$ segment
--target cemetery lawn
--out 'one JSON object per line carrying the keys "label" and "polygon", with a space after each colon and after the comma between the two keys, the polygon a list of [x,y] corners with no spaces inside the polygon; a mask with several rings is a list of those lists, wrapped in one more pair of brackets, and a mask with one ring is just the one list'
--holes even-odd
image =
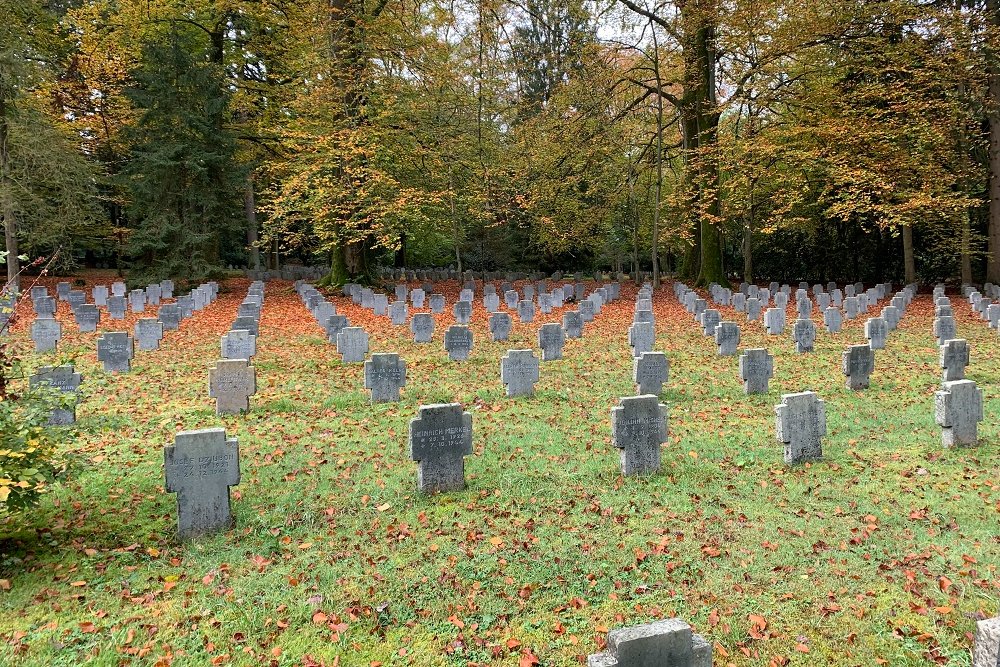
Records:
{"label": "cemetery lawn", "polygon": [[[849,392],[840,371],[841,354],[848,344],[863,343],[863,318],[846,322],[843,334],[828,335],[818,314],[816,352],[797,356],[789,334],[773,338],[726,307],[722,317],[740,324],[743,348],[768,346],[776,361],[769,395],[744,396],[735,357],[722,357],[666,287],[656,295],[657,349],[667,352],[672,368],[661,399],[670,407],[670,434],[659,476],[623,479],[610,437],[610,409],[634,390],[627,337],[636,287],[623,284],[621,300],[606,307],[580,340],[567,340],[563,360],[544,363],[534,397],[507,399],[499,380],[499,359],[507,349],[535,347],[539,324],[561,320],[562,310],[513,327],[510,343],[491,343],[479,297],[472,317],[476,344],[467,363],[448,362],[441,341],[460,285],[447,282],[448,305],[429,344],[413,344],[408,327],[395,327],[337,296],[337,309],[371,333],[371,352],[399,352],[409,366],[401,403],[369,405],[360,364],[344,365],[287,282],[268,282],[256,360],[258,392],[247,415],[217,418],[207,392],[207,373],[249,282],[229,280],[216,303],[165,336],[159,352],[136,352],[131,374],[106,375],[95,359],[95,334],[80,334],[61,303],[64,338],[56,355],[32,355],[25,346],[29,316],[12,333],[30,367],[72,358],[83,375],[72,476],[45,496],[38,508],[0,523],[0,665],[329,665],[356,666],[578,665],[602,647],[607,629],[677,614],[715,644],[715,665],[968,666],[974,620],[997,613],[1000,596],[1000,394],[1000,339],[952,293],[960,337],[969,339],[972,361],[966,375],[985,390],[985,415],[978,448],[945,450],[933,416],[940,377],[930,294],[920,294],[876,358],[870,390]],[[163,452],[177,431],[221,426],[241,444],[242,481],[232,492],[236,527],[225,535],[177,544],[175,497],[163,491]],[[407,452],[407,427],[421,404],[457,401],[473,414],[475,454],[466,459],[467,490],[428,498],[415,493],[415,466]],[[813,389],[825,400],[829,430],[822,462],[789,469],[774,435],[774,407],[784,393]],[[105,317],[97,332],[125,329]]]}

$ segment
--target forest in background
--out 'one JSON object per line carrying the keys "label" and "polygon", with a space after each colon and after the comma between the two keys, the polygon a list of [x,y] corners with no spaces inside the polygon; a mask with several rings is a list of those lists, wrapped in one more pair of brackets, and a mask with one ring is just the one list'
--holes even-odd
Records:
{"label": "forest in background", "polygon": [[380,265],[452,266],[460,270],[577,269],[668,271],[702,284],[739,280],[1000,280],[1000,0],[669,0],[475,0],[99,0],[0,0],[0,212],[5,230],[8,277],[17,276],[20,260],[59,251],[63,270],[87,266],[120,268],[139,281],[170,277],[200,280],[227,267],[275,268],[284,261],[330,265],[329,283],[364,279]]}

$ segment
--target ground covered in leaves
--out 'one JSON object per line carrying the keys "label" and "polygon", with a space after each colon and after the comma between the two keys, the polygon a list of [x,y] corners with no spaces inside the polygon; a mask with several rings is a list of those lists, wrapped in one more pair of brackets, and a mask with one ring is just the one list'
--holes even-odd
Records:
{"label": "ground covered in leaves", "polygon": [[[0,663],[25,665],[176,665],[243,664],[354,666],[578,665],[602,647],[607,629],[677,614],[715,644],[715,665],[967,666],[974,620],[997,613],[1000,594],[999,338],[952,293],[960,334],[972,344],[968,374],[986,393],[979,448],[943,450],[932,404],[939,381],[930,294],[920,294],[877,359],[871,388],[858,394],[845,389],[839,358],[846,345],[864,342],[861,319],[831,337],[821,326],[814,354],[796,355],[789,336],[767,337],[759,324],[723,308],[724,318],[740,323],[744,347],[768,346],[775,357],[775,376],[767,396],[744,396],[735,357],[721,357],[666,287],[656,295],[657,349],[667,352],[672,370],[662,398],[670,407],[670,432],[661,475],[623,480],[610,439],[610,408],[634,390],[627,336],[636,290],[630,284],[564,352],[564,360],[544,363],[535,397],[507,399],[499,379],[499,359],[508,348],[534,347],[539,324],[561,319],[561,310],[514,327],[510,343],[492,343],[478,297],[473,322],[476,344],[468,363],[449,363],[441,342],[460,285],[445,282],[449,315],[438,316],[433,344],[413,344],[409,331],[333,295],[339,311],[372,333],[372,351],[398,351],[409,365],[402,403],[371,406],[363,390],[362,365],[344,365],[287,282],[268,283],[255,362],[259,388],[248,415],[216,418],[206,376],[249,282],[225,281],[218,301],[165,337],[159,352],[137,352],[131,374],[105,375],[95,357],[96,334],[80,334],[61,303],[64,338],[56,355],[23,354],[29,367],[72,359],[84,376],[72,476],[29,513],[0,521]],[[162,449],[178,431],[221,425],[241,443],[242,483],[232,491],[237,528],[226,534],[185,544],[175,543],[175,497],[163,492]],[[456,401],[473,413],[475,454],[466,460],[467,491],[430,497],[415,494],[415,464],[407,459],[407,429],[420,404]],[[774,406],[784,393],[812,389],[826,400],[829,431],[820,463],[788,469],[774,435]],[[16,327],[10,339],[25,351],[30,315]],[[83,281],[111,283],[112,276],[85,275]],[[105,317],[99,330],[125,330]]]}

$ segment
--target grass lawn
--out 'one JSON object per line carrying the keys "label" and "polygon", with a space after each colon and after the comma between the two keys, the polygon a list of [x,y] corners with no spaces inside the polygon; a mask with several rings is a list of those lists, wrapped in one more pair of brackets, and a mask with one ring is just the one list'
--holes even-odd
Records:
{"label": "grass lawn", "polygon": [[[206,377],[249,281],[224,282],[218,301],[165,336],[159,352],[136,352],[131,374],[105,375],[95,357],[96,334],[80,334],[62,303],[63,340],[55,356],[28,353],[26,317],[11,335],[29,367],[72,359],[83,376],[72,476],[45,496],[37,510],[0,520],[0,665],[326,665],[359,666],[578,665],[602,647],[607,629],[676,614],[715,644],[715,665],[967,666],[975,619],[997,614],[1000,603],[1000,394],[1000,338],[952,295],[960,336],[970,341],[972,361],[967,373],[987,395],[979,447],[943,450],[932,397],[940,379],[930,294],[917,297],[877,358],[870,390],[849,392],[840,371],[841,351],[863,341],[863,318],[848,322],[839,336],[819,330],[814,354],[797,355],[789,335],[770,337],[727,307],[723,317],[741,324],[741,348],[769,346],[776,361],[769,395],[744,396],[735,357],[722,357],[666,287],[656,295],[657,349],[667,352],[672,369],[661,399],[670,407],[670,434],[659,476],[622,479],[610,435],[610,409],[634,389],[627,336],[636,290],[632,284],[564,349],[564,360],[543,363],[534,397],[506,399],[499,377],[500,358],[507,349],[535,347],[539,324],[561,320],[562,310],[513,327],[510,343],[491,343],[480,298],[472,318],[476,345],[468,362],[449,362],[441,343],[460,284],[443,283],[449,302],[431,344],[414,344],[410,333],[336,296],[337,310],[370,332],[372,352],[399,352],[408,364],[401,403],[369,405],[360,364],[344,365],[287,281],[267,283],[256,361],[258,392],[247,415],[216,418]],[[163,493],[163,449],[178,431],[214,426],[240,439],[242,481],[232,492],[236,529],[181,545],[175,541],[175,496]],[[456,401],[473,413],[474,454],[466,459],[467,490],[428,498],[415,492],[416,465],[407,458],[407,425],[422,404]],[[772,411],[782,394],[810,389],[826,400],[828,428],[823,462],[791,468],[783,464]],[[104,314],[99,330],[126,330]]]}

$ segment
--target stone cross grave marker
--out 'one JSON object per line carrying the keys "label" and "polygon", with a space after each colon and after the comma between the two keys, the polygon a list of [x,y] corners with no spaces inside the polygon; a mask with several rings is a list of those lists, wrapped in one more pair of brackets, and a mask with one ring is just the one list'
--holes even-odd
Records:
{"label": "stone cross grave marker", "polygon": [[660,445],[667,441],[668,429],[668,416],[666,407],[654,394],[620,398],[619,405],[611,409],[612,444],[620,450],[621,471],[623,475],[640,475],[653,473],[660,469]]}
{"label": "stone cross grave marker", "polygon": [[175,302],[179,309],[182,320],[190,318],[193,316],[194,308],[194,298],[189,294],[177,298],[176,302]]}
{"label": "stone cross grave marker", "polygon": [[147,300],[147,305],[154,306],[159,306],[162,294],[162,290],[159,284],[150,284],[145,289]]}
{"label": "stone cross grave marker", "polygon": [[129,294],[129,303],[133,313],[143,313],[145,309],[146,299],[145,291],[141,289],[131,290]]}
{"label": "stone cross grave marker", "polygon": [[796,353],[805,353],[813,351],[816,335],[816,327],[814,322],[810,319],[798,319],[793,323],[792,336],[796,346]]}
{"label": "stone cross grave marker", "polygon": [[681,619],[674,618],[656,621],[648,624],[611,630],[607,637],[607,648],[604,652],[588,656],[586,667],[712,667],[712,646],[704,637],[693,633],[690,625]]}
{"label": "stone cross grave marker", "polygon": [[728,356],[736,354],[740,339],[740,330],[738,325],[734,322],[720,322],[715,329],[715,340],[717,347],[717,354],[724,356]]}
{"label": "stone cross grave marker", "polygon": [[841,332],[843,322],[843,318],[840,309],[833,307],[827,307],[824,311],[824,323],[828,333],[835,334]]}
{"label": "stone cross grave marker", "polygon": [[81,332],[95,332],[100,321],[100,310],[96,304],[87,304],[85,303],[78,306],[73,312],[75,320]]}
{"label": "stone cross grave marker", "polygon": [[436,314],[440,314],[444,312],[445,304],[445,299],[444,295],[431,293],[429,300],[429,306],[432,313]]}
{"label": "stone cross grave marker", "polygon": [[470,322],[472,313],[472,303],[469,301],[459,301],[453,305],[453,315],[456,323],[459,324],[465,325]]}
{"label": "stone cross grave marker", "polygon": [[948,340],[956,338],[957,329],[955,320],[953,316],[939,316],[935,318],[933,325],[933,334],[938,340],[939,346],[944,344]]}
{"label": "stone cross grave marker", "polygon": [[410,297],[411,303],[414,308],[423,309],[426,297],[426,291],[420,288],[416,288],[410,292]]}
{"label": "stone cross grave marker", "polygon": [[639,357],[645,352],[649,352],[653,350],[655,343],[655,331],[654,326],[650,323],[633,323],[629,329],[628,336],[628,340],[632,349],[633,357]]}
{"label": "stone cross grave marker", "polygon": [[169,299],[173,298],[174,284],[172,280],[164,280],[160,282],[161,294],[161,299]]}
{"label": "stone cross grave marker", "polygon": [[983,421],[983,393],[972,380],[956,380],[942,383],[942,389],[935,392],[935,418],[938,425],[942,427],[942,445],[946,447],[976,445],[978,440],[978,422]]}
{"label": "stone cross grave marker", "polygon": [[853,319],[857,317],[859,313],[860,306],[858,297],[852,296],[848,296],[844,299],[843,303],[846,319]]}
{"label": "stone cross grave marker", "polygon": [[784,308],[774,307],[767,310],[764,316],[764,322],[767,333],[771,335],[779,335],[783,333],[785,325],[786,317]]}
{"label": "stone cross grave marker", "polygon": [[885,320],[880,317],[868,319],[865,323],[864,329],[865,333],[865,337],[869,340],[869,344],[873,350],[884,349],[888,332]]}
{"label": "stone cross grave marker", "polygon": [[126,293],[127,289],[125,283],[120,281],[112,282],[111,290],[112,296],[119,296],[124,297]]}
{"label": "stone cross grave marker", "polygon": [[152,318],[141,318],[136,322],[135,329],[135,339],[137,342],[137,346],[140,351],[151,351],[158,350],[163,336],[163,325],[158,319]]}
{"label": "stone cross grave marker", "polygon": [[71,290],[67,295],[67,301],[70,305],[71,311],[75,311],[80,306],[86,303],[86,295],[84,291],[80,290]]}
{"label": "stone cross grave marker", "polygon": [[502,357],[500,367],[501,381],[505,388],[508,397],[529,396],[534,393],[534,385],[539,379],[539,360],[532,350],[508,350],[506,354]]}
{"label": "stone cross grave marker", "polygon": [[888,331],[895,331],[899,325],[900,317],[900,312],[897,307],[890,305],[883,308],[881,312],[881,318],[885,321]]}
{"label": "stone cross grave marker", "polygon": [[594,303],[588,300],[584,300],[577,303],[577,311],[579,312],[584,323],[591,322],[594,320],[595,314]]}
{"label": "stone cross grave marker", "polygon": [[745,310],[748,321],[756,321],[761,317],[762,306],[761,302],[758,298],[752,297],[747,299]]}
{"label": "stone cross grave marker", "polygon": [[389,316],[392,324],[396,326],[402,326],[406,324],[408,313],[408,308],[405,301],[394,301],[389,307]]}
{"label": "stone cross grave marker", "polygon": [[563,329],[561,325],[557,323],[548,323],[541,326],[538,332],[538,344],[542,351],[542,361],[549,361],[562,359],[562,352],[566,337]]}
{"label": "stone cross grave marker", "polygon": [[34,320],[31,329],[31,338],[35,345],[35,352],[39,353],[46,352],[55,351],[61,336],[61,323],[53,318],[45,318],[39,317]]}
{"label": "stone cross grave marker", "polygon": [[512,319],[510,314],[498,312],[490,316],[489,321],[489,328],[492,341],[504,341],[508,340],[512,325]]}
{"label": "stone cross grave marker", "polygon": [[342,363],[360,363],[366,360],[369,349],[369,336],[367,331],[360,327],[346,327],[337,333],[336,342],[337,351],[342,355]]}
{"label": "stone cross grave marker", "polygon": [[405,284],[397,284],[394,289],[394,293],[397,300],[404,301],[407,299],[408,291],[408,286]]}
{"label": "stone cross grave marker", "polygon": [[464,457],[473,453],[472,438],[472,414],[463,410],[460,403],[424,405],[419,408],[419,416],[409,423],[409,447],[411,459],[418,463],[417,482],[418,489],[424,493],[455,491],[465,488],[464,467]]}
{"label": "stone cross grave marker", "polygon": [[349,320],[345,315],[335,314],[328,317],[323,324],[325,336],[329,343],[336,344],[339,333],[350,326]]}
{"label": "stone cross grave marker", "polygon": [[843,353],[842,362],[842,371],[846,378],[846,388],[853,390],[868,388],[870,383],[870,376],[874,369],[874,352],[869,345],[852,345]]}
{"label": "stone cross grave marker", "polygon": [[1000,667],[1000,616],[977,621],[973,644],[972,667]]}
{"label": "stone cross grave marker", "polygon": [[253,317],[236,317],[231,326],[231,330],[244,330],[248,331],[255,336],[259,336],[259,321]]}
{"label": "stone cross grave marker", "polygon": [[107,307],[110,319],[121,320],[125,319],[127,304],[125,299],[123,296],[113,295],[107,299]]}
{"label": "stone cross grave marker", "polygon": [[251,360],[256,353],[256,337],[248,331],[244,330],[232,330],[221,336],[220,340],[221,354],[221,359],[242,359]]}
{"label": "stone cross grave marker", "polygon": [[718,310],[712,309],[707,309],[699,315],[698,320],[702,327],[702,333],[706,336],[714,336],[716,327],[718,326],[721,321],[721,316]]}
{"label": "stone cross grave marker", "polygon": [[782,404],[775,406],[776,420],[776,438],[784,444],[784,460],[787,465],[822,458],[822,439],[826,434],[826,425],[825,404],[813,391],[782,395]]}
{"label": "stone cross grave marker", "polygon": [[812,301],[807,297],[805,298],[797,299],[796,304],[796,312],[799,319],[809,319],[812,313],[813,305]]}
{"label": "stone cross grave marker", "polygon": [[655,316],[652,310],[638,310],[634,312],[633,322],[644,322],[655,323]]}
{"label": "stone cross grave marker", "polygon": [[950,339],[940,346],[939,363],[943,371],[942,380],[946,382],[965,379],[965,368],[970,364],[970,357],[968,345],[966,339]]}
{"label": "stone cross grave marker", "polygon": [[576,339],[581,337],[584,323],[580,311],[566,311],[563,316],[563,327],[566,333],[567,339]]}
{"label": "stone cross grave marker", "polygon": [[459,302],[467,302],[471,303],[475,296],[474,290],[466,288],[460,291],[459,296]]}
{"label": "stone cross grave marker", "polygon": [[744,390],[746,394],[768,393],[769,389],[769,381],[773,374],[773,358],[766,348],[747,349],[739,358],[739,371],[740,377],[744,384]]}
{"label": "stone cross grave marker", "polygon": [[517,306],[520,300],[520,296],[518,292],[512,289],[504,291],[504,301],[507,308],[512,310],[517,308]]}
{"label": "stone cross grave marker", "polygon": [[406,362],[395,353],[375,353],[364,364],[364,387],[371,392],[371,402],[395,402],[400,400],[400,388],[406,385]]}
{"label": "stone cross grave marker", "polygon": [[227,439],[224,428],[207,429],[181,432],[176,435],[174,444],[164,447],[165,491],[177,494],[178,539],[186,539],[227,530],[233,525],[229,488],[240,483],[239,448],[236,437]]}
{"label": "stone cross grave marker", "polygon": [[667,383],[669,376],[669,362],[664,352],[645,352],[639,357],[633,359],[633,379],[636,384],[636,394],[641,395],[651,395],[658,396],[662,391],[663,384]]}
{"label": "stone cross grave marker", "polygon": [[483,304],[486,311],[490,313],[495,313],[499,311],[500,305],[500,301],[499,296],[495,293],[486,293],[483,298]]}
{"label": "stone cross grave marker", "polygon": [[58,282],[56,288],[56,292],[58,300],[63,301],[68,300],[68,296],[71,289],[71,284],[68,282]]}
{"label": "stone cross grave marker", "polygon": [[34,312],[37,317],[48,318],[54,318],[57,310],[56,298],[49,296],[41,296],[39,297],[35,297],[32,302]]}
{"label": "stone cross grave marker", "polygon": [[131,361],[134,356],[134,345],[132,337],[126,332],[106,332],[97,339],[97,359],[102,362],[105,372],[129,372]]}
{"label": "stone cross grave marker", "polygon": [[388,298],[386,294],[378,293],[373,296],[372,307],[374,314],[378,316],[384,316],[387,314],[388,306]]}
{"label": "stone cross grave marker", "polygon": [[216,415],[235,414],[249,410],[249,397],[256,393],[256,378],[255,367],[251,365],[247,359],[219,359],[209,371],[209,396],[216,399]]}
{"label": "stone cross grave marker", "polygon": [[[256,301],[245,301],[238,304],[237,317],[249,317],[255,319],[259,319],[261,314],[261,304]],[[322,321],[324,315],[328,316],[336,313],[335,305],[323,301],[312,314],[319,320]]]}
{"label": "stone cross grave marker", "polygon": [[445,331],[444,340],[444,348],[448,353],[449,359],[453,361],[463,361],[467,360],[473,347],[474,340],[472,331],[467,326],[461,325],[452,325]]}
{"label": "stone cross grave marker", "polygon": [[163,325],[164,330],[177,330],[180,324],[181,316],[179,307],[175,304],[165,304],[159,307],[158,315],[158,319]]}
{"label": "stone cross grave marker", "polygon": [[[81,376],[71,364],[54,367],[48,366],[41,367],[30,377],[29,384],[32,388],[42,385],[48,385],[62,392],[75,394],[81,382]],[[75,395],[68,405],[54,407],[48,421],[48,425],[68,425],[76,422],[76,400]]]}
{"label": "stone cross grave marker", "polygon": [[517,303],[517,310],[519,321],[525,323],[533,322],[535,316],[536,308],[533,301],[522,300]]}
{"label": "stone cross grave marker", "polygon": [[410,324],[410,329],[415,343],[426,343],[431,342],[435,326],[434,316],[429,313],[415,313],[411,319]]}

